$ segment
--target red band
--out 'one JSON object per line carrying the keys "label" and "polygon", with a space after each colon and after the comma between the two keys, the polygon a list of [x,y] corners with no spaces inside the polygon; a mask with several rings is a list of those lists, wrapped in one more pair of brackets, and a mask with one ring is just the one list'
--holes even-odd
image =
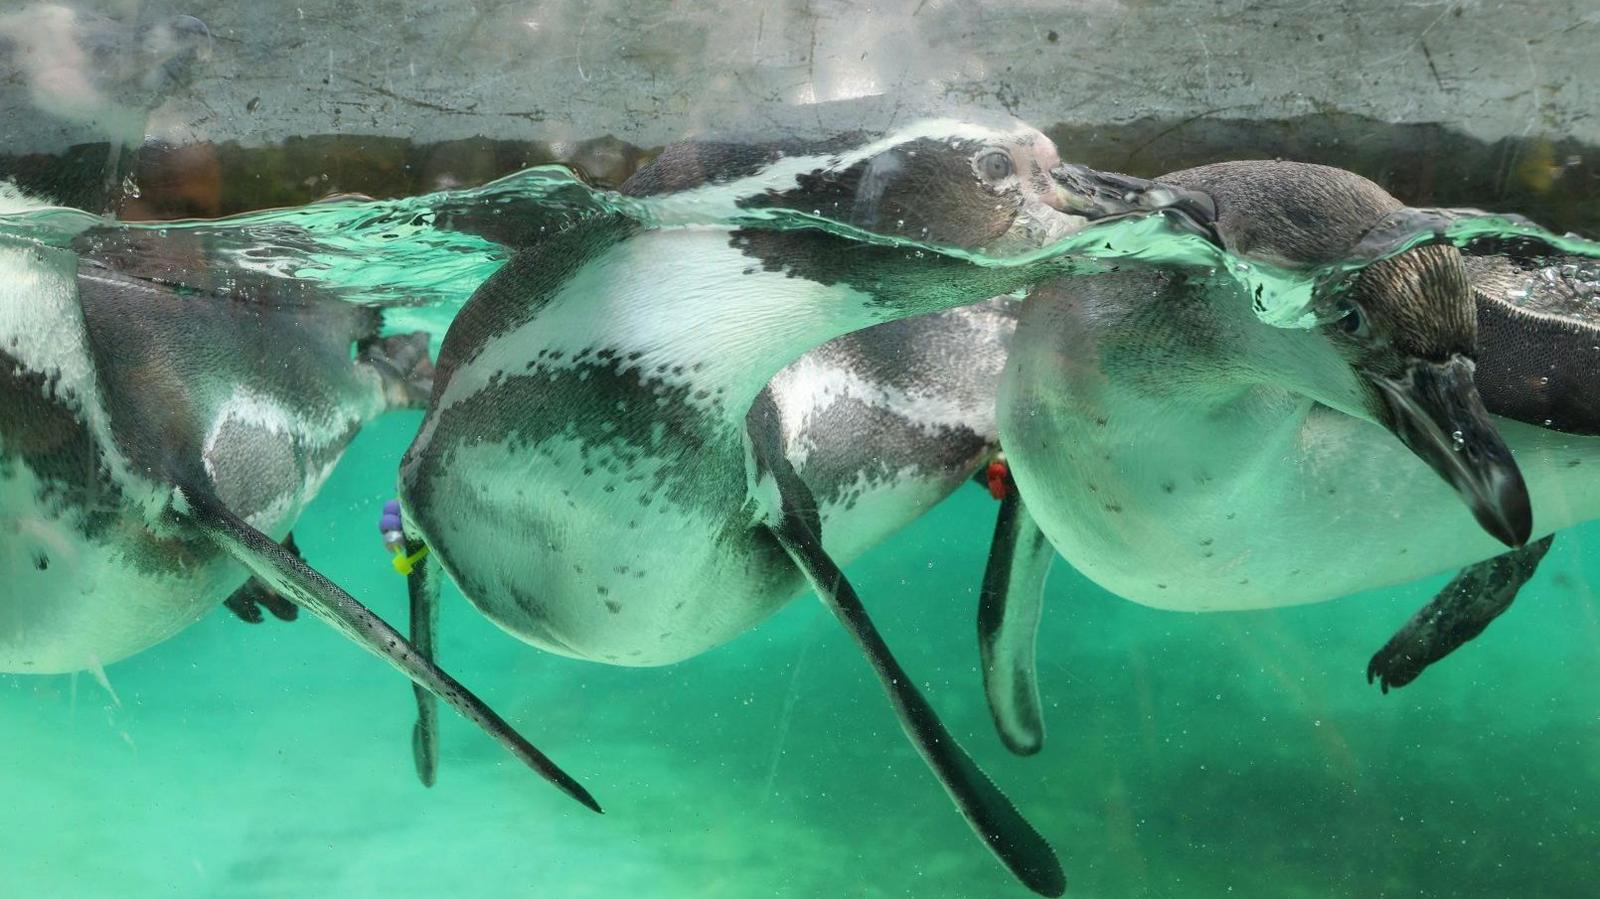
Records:
{"label": "red band", "polygon": [[1007,464],[1003,461],[997,460],[990,463],[986,473],[988,491],[995,500],[1004,500],[1008,492],[1009,471]]}

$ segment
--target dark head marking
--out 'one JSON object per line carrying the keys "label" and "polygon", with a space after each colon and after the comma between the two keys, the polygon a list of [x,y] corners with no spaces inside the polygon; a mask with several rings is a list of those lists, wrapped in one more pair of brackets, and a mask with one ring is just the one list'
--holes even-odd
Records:
{"label": "dark head marking", "polygon": [[691,143],[671,146],[621,188],[624,194],[653,195],[691,190],[710,184],[727,184],[735,206],[746,209],[785,209],[818,215],[876,233],[895,235],[958,248],[990,247],[1018,225],[1019,216],[1042,205],[1060,211],[1065,204],[1050,172],[1060,161],[1053,144],[1041,133],[1026,127],[993,128],[956,122],[927,122],[879,140],[853,134],[818,145]]}
{"label": "dark head marking", "polygon": [[1476,349],[1477,311],[1460,253],[1454,247],[1436,244],[1418,247],[1369,265],[1357,274],[1348,293],[1339,299],[1334,321],[1326,326],[1335,342],[1348,351],[1353,363],[1365,370],[1392,375],[1414,360],[1444,362],[1455,356],[1473,358]]}
{"label": "dark head marking", "polygon": [[919,136],[891,144],[842,168],[820,168],[797,176],[794,187],[760,194],[740,201],[746,208],[783,208],[811,212],[877,233],[901,235],[943,246],[970,248],[990,246],[1004,236],[1031,202],[1061,208],[1050,170],[1060,162],[1052,143],[1036,132],[1024,131],[947,137]]}

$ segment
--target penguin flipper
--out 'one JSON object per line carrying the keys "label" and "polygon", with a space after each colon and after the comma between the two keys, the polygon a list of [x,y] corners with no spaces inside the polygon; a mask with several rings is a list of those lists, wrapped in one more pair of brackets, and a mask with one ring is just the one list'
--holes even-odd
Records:
{"label": "penguin flipper", "polygon": [[[263,608],[276,618],[283,621],[295,621],[298,616],[298,607],[259,579],[252,577],[225,600],[223,605],[245,623],[258,624],[264,620]],[[283,541],[282,546],[297,559],[304,559],[291,533]]]}
{"label": "penguin flipper", "polygon": [[1052,848],[959,744],[888,648],[848,580],[822,545],[815,500],[782,451],[777,426],[777,410],[768,393],[761,394],[747,419],[753,459],[753,488],[771,500],[775,487],[776,507],[765,509],[767,530],[798,567],[820,597],[862,649],[878,677],[904,731],[971,826],[999,860],[1027,887],[1043,896],[1061,896],[1066,889],[1065,876]]}
{"label": "penguin flipper", "polygon": [[442,698],[523,762],[568,795],[599,813],[600,809],[591,795],[470,691],[423,656],[386,622],[315,570],[231,512],[208,490],[179,486],[178,512],[225,552],[244,564],[255,576],[298,605],[305,608],[433,694]]}
{"label": "penguin flipper", "polygon": [[1377,679],[1384,693],[1411,683],[1428,667],[1478,635],[1511,605],[1522,586],[1531,578],[1554,541],[1551,536],[1465,568],[1426,605],[1412,616],[1370,660],[1367,670],[1368,683]]}
{"label": "penguin flipper", "polygon": [[1045,735],[1037,677],[1035,648],[1046,576],[1055,554],[1053,548],[1030,515],[1008,472],[1004,478],[1006,492],[1001,502],[980,595],[977,624],[984,685],[993,721],[1003,743],[1015,754],[1025,756],[1037,753],[1042,748]]}
{"label": "penguin flipper", "polygon": [[[440,568],[431,560],[431,554],[418,555],[426,547],[420,540],[406,539],[405,550],[407,557],[417,558],[407,576],[410,611],[411,643],[421,657],[431,662],[435,659],[434,637],[438,624],[438,597],[440,585]],[[436,780],[438,761],[438,708],[436,696],[418,683],[413,686],[418,715],[414,725],[412,742],[415,767],[420,781],[426,787],[432,787]]]}

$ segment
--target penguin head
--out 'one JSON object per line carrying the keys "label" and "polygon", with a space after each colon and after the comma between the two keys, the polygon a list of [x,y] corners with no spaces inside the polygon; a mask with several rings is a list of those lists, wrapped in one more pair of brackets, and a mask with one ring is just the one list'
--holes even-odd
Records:
{"label": "penguin head", "polygon": [[1067,214],[1067,193],[1050,174],[1061,163],[1053,142],[1041,132],[1026,126],[999,127],[951,121],[931,121],[831,154],[778,158],[748,181],[755,189],[737,201],[742,208],[780,208],[808,212],[879,234],[902,236],[940,246],[1000,253],[1043,246],[1055,238],[1083,226],[1087,220]]}
{"label": "penguin head", "polygon": [[1510,546],[1522,546],[1531,535],[1532,513],[1526,486],[1509,449],[1488,414],[1474,382],[1477,327],[1476,306],[1459,250],[1449,245],[1425,245],[1378,261],[1361,270],[1335,307],[1333,321],[1319,327],[1360,378],[1366,411],[1453,486],[1488,533]]}
{"label": "penguin head", "polygon": [[[1360,269],[1331,300],[1317,329],[1340,362],[1319,368],[1312,376],[1318,397],[1385,426],[1457,491],[1486,531],[1508,545],[1521,546],[1531,536],[1532,518],[1527,488],[1509,450],[1485,408],[1473,379],[1477,341],[1476,304],[1460,253],[1453,245],[1427,244],[1382,257]],[[1160,179],[1208,193],[1216,206],[1215,230],[1229,252],[1294,268],[1307,268],[1368,256],[1370,237],[1407,215],[1404,205],[1367,179],[1340,169],[1286,162],[1241,162],[1202,167]]]}

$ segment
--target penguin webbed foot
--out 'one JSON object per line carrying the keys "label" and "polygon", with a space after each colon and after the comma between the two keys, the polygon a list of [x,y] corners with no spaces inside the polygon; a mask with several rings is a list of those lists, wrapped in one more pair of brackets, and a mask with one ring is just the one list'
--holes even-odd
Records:
{"label": "penguin webbed foot", "polygon": [[1430,666],[1483,632],[1490,622],[1507,610],[1552,545],[1553,535],[1463,569],[1430,602],[1412,616],[1371,659],[1367,667],[1367,683],[1377,681],[1384,693],[1411,683]]}
{"label": "penguin webbed foot", "polygon": [[[298,616],[298,607],[259,579],[252,577],[225,600],[223,605],[244,623],[259,624],[264,621],[263,608],[280,621],[295,621]],[[291,534],[280,544],[296,558],[304,559]]]}
{"label": "penguin webbed foot", "polygon": [[365,342],[358,347],[358,359],[378,372],[383,381],[385,398],[391,409],[419,409],[426,408],[431,396],[435,374],[435,367],[429,355],[430,337],[425,331],[376,338]]}

